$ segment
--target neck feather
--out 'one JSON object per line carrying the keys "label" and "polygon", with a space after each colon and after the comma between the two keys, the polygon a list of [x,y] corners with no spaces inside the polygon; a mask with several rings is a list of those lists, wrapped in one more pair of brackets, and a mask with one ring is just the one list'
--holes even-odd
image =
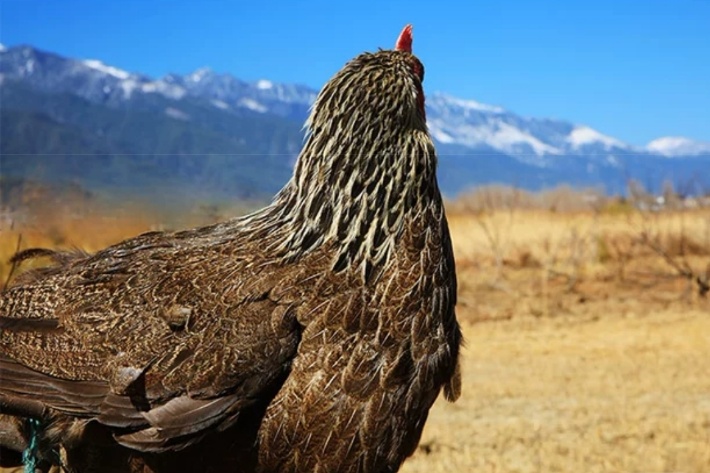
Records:
{"label": "neck feather", "polygon": [[300,156],[292,179],[276,197],[273,204],[251,218],[251,225],[262,230],[262,235],[271,240],[272,249],[287,260],[294,260],[324,245],[332,245],[336,248],[332,269],[337,272],[353,265],[362,267],[364,278],[368,281],[388,260],[405,230],[406,220],[422,215],[432,206],[441,207],[441,198],[436,181],[437,160],[433,144],[425,132],[416,130],[404,135],[404,139],[387,144],[362,155],[356,155],[358,137],[349,148],[333,149],[339,145],[328,140],[321,142],[318,136],[310,136]]}

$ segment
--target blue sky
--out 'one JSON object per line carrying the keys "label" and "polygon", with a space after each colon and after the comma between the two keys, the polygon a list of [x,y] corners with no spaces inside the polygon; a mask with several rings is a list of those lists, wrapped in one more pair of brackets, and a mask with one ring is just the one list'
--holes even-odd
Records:
{"label": "blue sky", "polygon": [[0,0],[0,41],[7,46],[29,44],[72,57],[95,58],[124,69],[159,76],[170,72],[185,73],[204,66],[249,80],[264,78],[286,82],[298,82],[318,88],[344,63],[359,52],[391,47],[403,24],[412,23],[415,29],[414,51],[426,66],[425,88],[504,107],[522,115],[565,119],[586,125],[638,146],[660,136],[677,135],[710,142],[710,0],[612,0],[576,1],[511,0],[437,1],[385,1],[361,0],[356,2],[263,0]]}

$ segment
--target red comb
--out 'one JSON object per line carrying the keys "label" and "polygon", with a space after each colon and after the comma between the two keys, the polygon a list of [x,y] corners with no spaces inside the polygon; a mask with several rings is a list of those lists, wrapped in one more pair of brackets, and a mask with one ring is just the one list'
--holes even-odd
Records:
{"label": "red comb", "polygon": [[395,45],[395,50],[400,51],[412,52],[412,43],[413,39],[412,32],[412,28],[411,24],[407,24],[403,29],[398,38]]}

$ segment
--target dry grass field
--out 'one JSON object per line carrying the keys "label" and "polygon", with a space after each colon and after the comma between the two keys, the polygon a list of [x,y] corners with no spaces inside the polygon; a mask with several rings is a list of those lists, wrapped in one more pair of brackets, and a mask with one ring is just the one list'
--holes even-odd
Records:
{"label": "dry grass field", "polygon": [[687,268],[707,283],[710,260],[710,209],[649,214],[628,211],[561,213],[509,210],[451,214],[450,221],[460,284],[458,312],[467,342],[463,355],[463,395],[455,405],[439,400],[431,413],[418,452],[405,465],[402,472],[566,472],[693,473],[710,472],[710,301],[698,294],[698,284],[677,275]]}
{"label": "dry grass field", "polygon": [[[641,213],[626,205],[608,205],[591,210],[478,204],[463,200],[448,206],[460,287],[458,313],[467,340],[462,359],[463,394],[455,405],[439,400],[432,411],[417,453],[405,463],[402,472],[573,472],[692,473],[710,472],[710,295],[698,290],[710,275],[710,209],[702,208]],[[87,211],[78,215],[55,209],[32,219],[0,222],[0,278],[4,282],[11,267],[6,263],[18,246],[78,247],[90,252],[142,231],[166,226],[157,214],[133,209],[112,213]],[[179,226],[203,223],[218,216],[216,210],[206,217],[204,209],[181,219]]]}

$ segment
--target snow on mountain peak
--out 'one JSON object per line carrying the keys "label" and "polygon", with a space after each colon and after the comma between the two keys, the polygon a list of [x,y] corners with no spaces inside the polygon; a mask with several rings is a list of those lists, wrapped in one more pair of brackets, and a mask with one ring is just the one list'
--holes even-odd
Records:
{"label": "snow on mountain peak", "polygon": [[229,109],[230,108],[228,104],[225,102],[221,100],[216,99],[212,99],[211,102],[214,106],[220,109],[225,110]]}
{"label": "snow on mountain peak", "polygon": [[130,73],[112,66],[107,65],[98,60],[83,60],[82,63],[90,68],[110,75],[123,80],[130,78]]}
{"label": "snow on mountain peak", "polygon": [[463,109],[494,113],[503,113],[506,111],[501,107],[484,104],[473,100],[457,98],[441,92],[436,92],[429,98],[438,104],[446,104],[459,107]]}
{"label": "snow on mountain peak", "polygon": [[273,83],[271,81],[262,79],[262,80],[257,81],[256,86],[258,89],[263,90],[271,89],[273,87]]}
{"label": "snow on mountain peak", "polygon": [[607,149],[613,147],[617,147],[621,148],[627,145],[616,139],[603,134],[587,126],[576,126],[567,137],[566,141],[570,143],[574,149],[578,149],[582,146],[600,143],[604,145]]}
{"label": "snow on mountain peak", "polygon": [[432,137],[439,142],[444,144],[455,143],[456,139],[448,133],[441,129],[439,122],[434,124],[429,124],[429,131]]}
{"label": "snow on mountain peak", "polygon": [[554,141],[548,140],[524,119],[518,118],[501,107],[484,104],[476,101],[457,98],[441,93],[436,93],[427,98],[429,130],[435,140],[443,144],[454,144],[474,148],[490,148],[519,157],[522,160],[542,163],[532,156],[558,155],[563,152]]}
{"label": "snow on mountain peak", "polygon": [[193,82],[199,82],[206,76],[212,73],[211,69],[207,68],[208,67],[204,67],[199,69],[198,69],[191,74],[187,76],[187,79]]}
{"label": "snow on mountain peak", "polygon": [[141,85],[141,90],[146,93],[157,93],[169,98],[176,100],[178,100],[185,96],[187,92],[184,88],[163,80],[158,80],[156,81],[148,82]]}
{"label": "snow on mountain peak", "polygon": [[710,142],[701,142],[692,140],[688,138],[675,136],[668,136],[659,138],[650,142],[646,147],[648,151],[668,157],[683,156],[692,156],[704,154],[710,154]]}
{"label": "snow on mountain peak", "polygon": [[7,50],[7,47],[5,46],[1,43],[0,44],[0,52],[3,52]]}
{"label": "snow on mountain peak", "polygon": [[519,153],[518,149],[520,145],[526,145],[530,147],[537,156],[542,156],[546,154],[561,154],[558,149],[545,143],[528,132],[505,122],[498,123],[497,129],[490,139],[490,142],[497,148],[513,154]]}
{"label": "snow on mountain peak", "polygon": [[438,142],[448,144],[453,143],[468,147],[478,148],[482,146],[487,146],[513,155],[529,157],[531,151],[535,156],[556,155],[562,153],[559,149],[544,142],[527,131],[519,128],[503,120],[491,120],[484,124],[467,123],[463,120],[457,123],[443,118],[434,117],[428,121],[429,131]]}
{"label": "snow on mountain peak", "polygon": [[547,156],[582,155],[587,157],[605,155],[611,149],[632,149],[628,145],[612,137],[603,134],[587,126],[580,125],[576,126],[566,121],[522,117],[497,106],[483,104],[476,101],[457,98],[441,93],[436,93],[427,98],[429,130],[433,138],[440,143],[457,145],[474,148],[491,148],[518,158],[522,161],[541,166],[545,165],[546,160],[540,158]]}
{"label": "snow on mountain peak", "polygon": [[238,105],[260,113],[263,113],[269,110],[262,104],[253,99],[249,98],[244,98],[238,101]]}

